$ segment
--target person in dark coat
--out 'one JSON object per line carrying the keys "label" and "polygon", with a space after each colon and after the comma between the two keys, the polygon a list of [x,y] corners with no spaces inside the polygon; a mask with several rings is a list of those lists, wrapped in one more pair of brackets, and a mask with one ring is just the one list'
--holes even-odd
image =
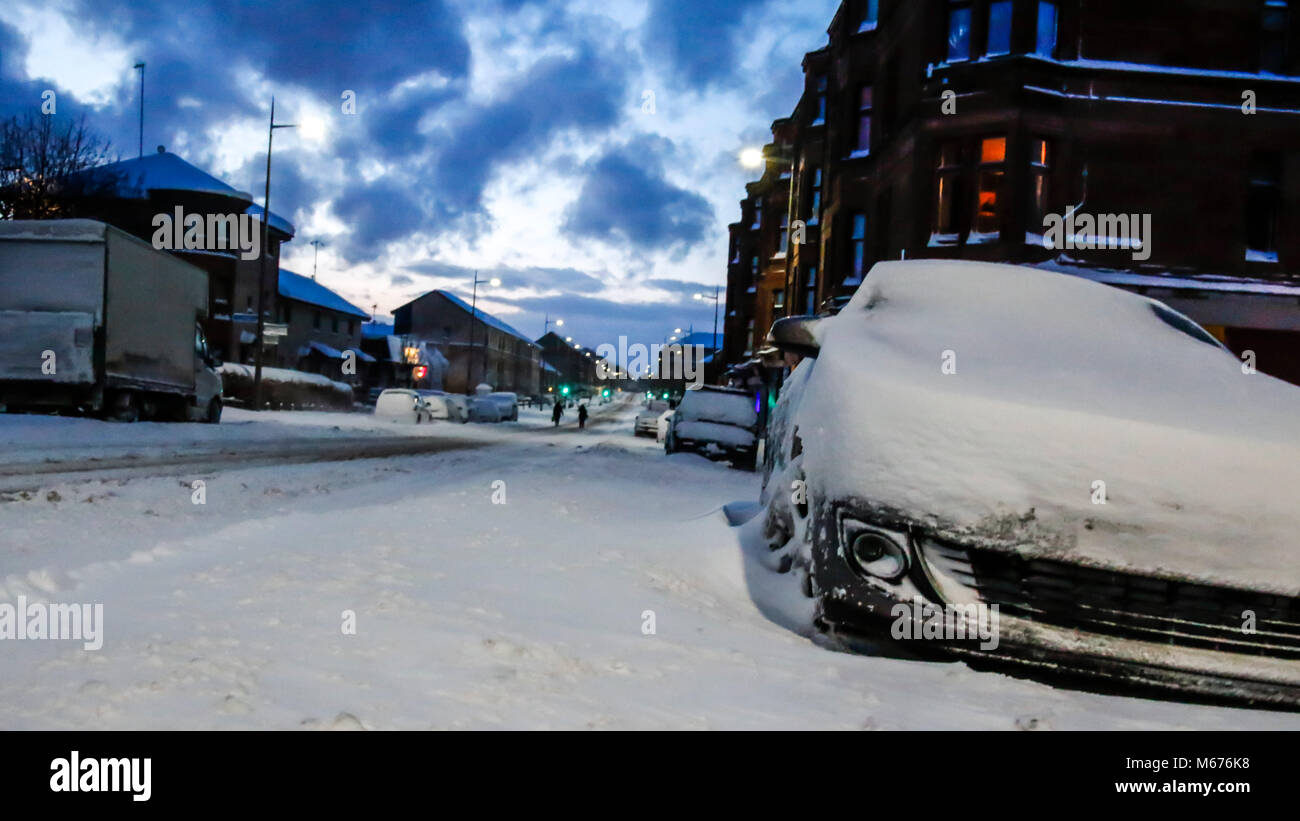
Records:
{"label": "person in dark coat", "polygon": [[588,416],[587,406],[583,404],[579,406],[578,413],[578,420],[580,429],[585,427]]}
{"label": "person in dark coat", "polygon": [[558,427],[559,422],[563,415],[563,404],[557,400],[553,407],[552,414],[553,425]]}

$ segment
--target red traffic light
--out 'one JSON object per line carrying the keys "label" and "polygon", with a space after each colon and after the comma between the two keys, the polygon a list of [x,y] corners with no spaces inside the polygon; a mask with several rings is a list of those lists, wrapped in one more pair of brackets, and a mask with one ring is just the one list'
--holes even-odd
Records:
{"label": "red traffic light", "polygon": [[412,371],[413,379],[417,381],[424,379],[428,372],[428,368],[425,366],[416,366]]}

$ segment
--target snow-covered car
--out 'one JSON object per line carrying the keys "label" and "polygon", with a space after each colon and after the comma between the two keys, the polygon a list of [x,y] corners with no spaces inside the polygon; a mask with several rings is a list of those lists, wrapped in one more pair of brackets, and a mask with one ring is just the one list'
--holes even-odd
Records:
{"label": "snow-covered car", "polygon": [[664,441],[665,451],[670,454],[682,451],[694,451],[709,455],[716,454],[728,458],[739,467],[753,470],[756,464],[758,419],[754,395],[744,390],[709,386],[702,386],[686,392],[668,423]]}
{"label": "snow-covered car", "polygon": [[[1300,389],[1254,371],[1190,319],[1151,299],[1063,273],[1006,265],[928,260],[877,264],[847,306],[835,317],[791,317],[774,324],[768,340],[790,357],[803,357],[789,375],[769,425],[760,526],[774,569],[797,576],[818,627],[851,642],[864,636],[933,639],[909,642],[913,651],[934,648],[974,660],[1008,662],[1260,702],[1300,705],[1300,458]],[[992,640],[971,638],[991,625]]]}
{"label": "snow-covered car", "polygon": [[487,398],[494,402],[497,406],[502,421],[518,421],[518,395],[512,392],[494,392],[489,394]]}
{"label": "snow-covered car", "polygon": [[500,408],[497,402],[485,396],[468,397],[468,421],[478,423],[498,423],[502,421]]}
{"label": "snow-covered car", "polygon": [[458,423],[464,423],[468,421],[468,404],[464,401],[464,397],[450,395],[442,391],[421,389],[415,390],[424,400],[432,419],[437,420],[443,420]]}
{"label": "snow-covered car", "polygon": [[424,397],[414,390],[408,389],[387,389],[380,394],[376,401],[374,415],[378,418],[400,422],[418,424],[432,420],[434,416]]}
{"label": "snow-covered car", "polygon": [[670,409],[669,404],[666,400],[648,400],[643,410],[636,415],[634,422],[634,435],[638,436],[647,435],[657,436],[659,417],[666,411]]}
{"label": "snow-covered car", "polygon": [[671,409],[663,412],[657,419],[657,431],[656,442],[663,444],[666,440],[667,434],[672,418],[676,411]]}

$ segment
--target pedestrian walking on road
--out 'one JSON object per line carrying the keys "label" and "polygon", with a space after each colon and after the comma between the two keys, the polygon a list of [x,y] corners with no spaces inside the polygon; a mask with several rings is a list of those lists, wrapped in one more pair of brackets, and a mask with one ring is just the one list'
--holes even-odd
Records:
{"label": "pedestrian walking on road", "polygon": [[561,402],[557,401],[553,407],[552,414],[553,425],[558,427],[559,422],[563,415],[563,406]]}
{"label": "pedestrian walking on road", "polygon": [[588,416],[587,406],[583,404],[579,406],[578,413],[578,420],[580,429],[584,429]]}

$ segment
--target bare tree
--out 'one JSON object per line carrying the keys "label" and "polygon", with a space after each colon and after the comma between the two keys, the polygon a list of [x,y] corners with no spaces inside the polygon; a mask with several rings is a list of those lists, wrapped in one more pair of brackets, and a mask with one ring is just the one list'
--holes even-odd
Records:
{"label": "bare tree", "polygon": [[75,202],[113,185],[114,181],[104,175],[78,174],[86,169],[111,161],[109,142],[91,131],[85,124],[85,118],[56,122],[52,116],[29,113],[0,121],[0,219],[49,219],[75,216]]}

